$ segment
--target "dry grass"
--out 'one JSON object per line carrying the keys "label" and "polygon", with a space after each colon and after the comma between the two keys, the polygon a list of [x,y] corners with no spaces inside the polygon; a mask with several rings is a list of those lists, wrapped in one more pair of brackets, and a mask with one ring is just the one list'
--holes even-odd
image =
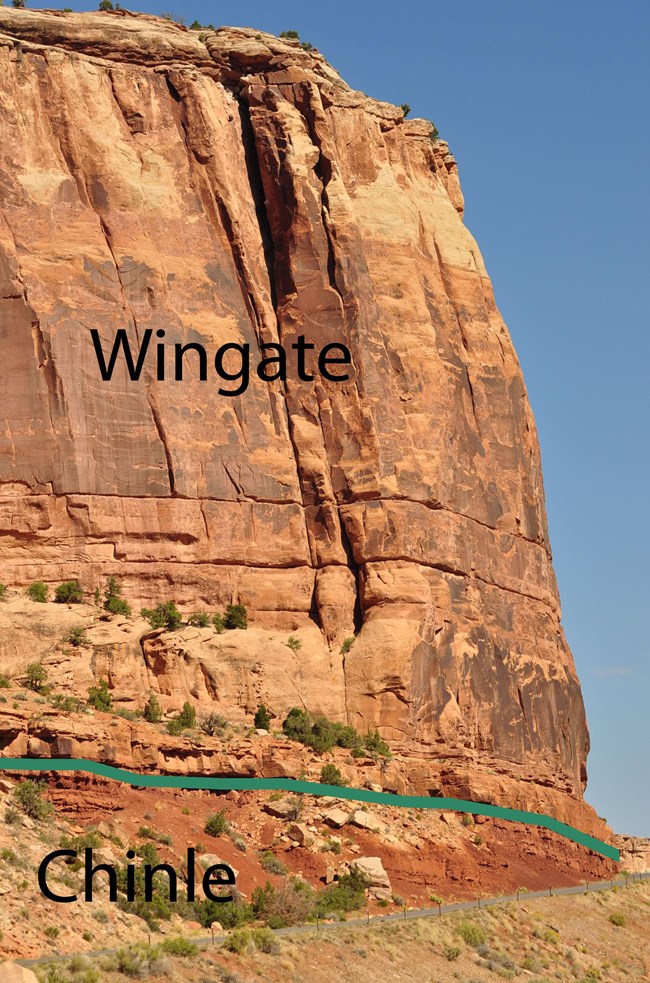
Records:
{"label": "dry grass", "polygon": [[[537,983],[595,983],[625,983],[650,979],[650,884],[639,884],[626,889],[498,906],[478,912],[461,912],[433,918],[306,933],[284,937],[277,956],[254,951],[238,956],[219,949],[203,952],[193,960],[167,959],[164,975],[150,975],[149,980],[216,981],[247,983],[260,978],[272,983],[384,983],[387,979],[410,983],[493,983],[499,979],[519,979]],[[105,970],[99,978],[115,983],[126,978],[121,974]],[[83,983],[83,977],[67,976],[63,970],[55,983]]]}

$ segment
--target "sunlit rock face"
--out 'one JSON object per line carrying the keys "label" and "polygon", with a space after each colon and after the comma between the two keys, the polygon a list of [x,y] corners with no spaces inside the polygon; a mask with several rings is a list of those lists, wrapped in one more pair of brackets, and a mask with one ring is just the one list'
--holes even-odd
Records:
{"label": "sunlit rock face", "polygon": [[[518,362],[475,241],[465,227],[456,164],[445,142],[431,140],[432,125],[350,89],[318,53],[253,30],[224,28],[200,33],[145,15],[0,11],[0,543],[3,581],[14,586],[79,577],[89,593],[113,573],[136,604],[173,598],[187,610],[244,602],[252,624],[273,638],[273,666],[291,678],[297,656],[277,639],[303,631],[311,672],[300,672],[299,685],[271,688],[277,714],[298,702],[348,720],[362,731],[374,727],[413,757],[410,787],[542,808],[552,792],[555,812],[588,826],[594,817],[581,802],[588,737],[579,685],[563,632],[548,540],[538,442]],[[146,330],[164,331],[165,345],[198,343],[210,353],[225,343],[247,344],[258,361],[262,344],[344,343],[353,355],[349,382],[302,381],[289,366],[286,381],[264,382],[254,373],[241,396],[219,395],[217,378],[199,379],[199,362],[187,355],[182,381],[158,381],[153,360],[134,383],[121,356],[109,382],[101,379],[90,330],[96,328],[107,352],[121,328],[136,352]],[[179,686],[200,657],[235,666],[234,655],[214,650],[142,660],[153,686],[158,665]],[[234,703],[251,698],[246,686],[224,685]]]}

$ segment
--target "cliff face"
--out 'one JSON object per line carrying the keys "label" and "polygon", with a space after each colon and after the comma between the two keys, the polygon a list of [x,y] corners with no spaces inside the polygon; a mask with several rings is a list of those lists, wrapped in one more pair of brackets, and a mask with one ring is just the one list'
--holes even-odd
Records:
{"label": "cliff face", "polygon": [[[216,607],[235,600],[247,604],[253,624],[273,633],[305,630],[315,675],[304,674],[297,695],[310,709],[323,705],[363,730],[373,725],[428,763],[453,760],[445,789],[539,808],[540,784],[582,798],[588,737],[579,685],[564,638],[547,534],[538,444],[519,366],[476,244],[464,225],[456,165],[444,142],[431,142],[431,125],[349,89],[319,54],[251,30],[225,28],[199,35],[155,18],[122,14],[51,14],[3,9],[0,13],[0,373],[0,526],[3,581],[13,585],[79,577],[90,591],[108,574],[117,573],[131,599]],[[130,381],[121,360],[111,382],[101,381],[89,329],[97,327],[107,349],[121,327],[136,346],[145,329],[164,329],[167,342],[201,342],[209,350],[228,342],[291,344],[302,333],[320,346],[342,340],[352,351],[354,376],[349,383],[252,381],[247,393],[231,399],[187,371],[183,382]],[[344,656],[340,643],[354,634],[355,642]]]}

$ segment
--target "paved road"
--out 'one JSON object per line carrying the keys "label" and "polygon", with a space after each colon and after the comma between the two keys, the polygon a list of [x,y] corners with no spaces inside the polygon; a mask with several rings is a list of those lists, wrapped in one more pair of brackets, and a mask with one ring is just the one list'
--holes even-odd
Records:
{"label": "paved road", "polygon": [[[556,888],[550,887],[546,890],[533,892],[521,891],[516,894],[500,896],[450,904],[440,904],[433,908],[404,910],[387,915],[378,915],[352,918],[344,921],[321,922],[301,925],[275,930],[277,936],[286,936],[324,931],[333,931],[358,926],[374,925],[423,918],[440,917],[447,913],[466,910],[481,909],[494,905],[518,901],[522,902],[543,897],[580,894],[589,892],[610,890],[615,887],[626,887],[630,884],[650,879],[650,872],[631,874],[627,877],[567,887]],[[41,957],[29,960],[14,960],[19,964],[28,967],[45,962],[66,960],[73,957],[74,953],[67,953]],[[223,934],[212,937],[191,938],[194,943],[204,948],[224,941],[228,936]],[[88,952],[77,954],[90,959],[114,953],[121,947]]]}

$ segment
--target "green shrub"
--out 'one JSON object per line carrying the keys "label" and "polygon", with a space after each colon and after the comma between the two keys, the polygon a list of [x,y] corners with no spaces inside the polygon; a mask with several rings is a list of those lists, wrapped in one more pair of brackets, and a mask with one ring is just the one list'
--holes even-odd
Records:
{"label": "green shrub", "polygon": [[0,673],[0,689],[6,689],[11,688],[11,682],[10,678],[6,675]]}
{"label": "green shrub", "polygon": [[205,612],[200,611],[192,613],[188,619],[187,624],[194,627],[207,628],[210,624],[210,616]]}
{"label": "green shrub", "polygon": [[626,923],[626,920],[623,914],[618,912],[615,912],[609,915],[609,922],[613,925],[619,927],[624,927]]}
{"label": "green shrub", "polygon": [[291,635],[287,640],[286,644],[294,653],[299,651],[302,647],[302,641],[295,636]]}
{"label": "green shrub", "polygon": [[297,821],[299,820],[304,808],[304,800],[299,796],[292,795],[287,798],[287,802],[290,807],[290,810],[287,815],[287,818],[292,821]]}
{"label": "green shrub", "polygon": [[320,782],[323,784],[335,786],[344,786],[348,784],[343,777],[340,771],[334,764],[328,763],[321,768],[320,777]]}
{"label": "green shrub", "polygon": [[354,637],[347,637],[343,642],[340,649],[340,653],[344,655],[349,652],[355,640]]}
{"label": "green shrub", "polygon": [[196,727],[196,711],[194,707],[186,701],[181,710],[167,725],[167,732],[173,736],[180,736],[184,730],[190,729]]}
{"label": "green shrub", "polygon": [[182,618],[181,614],[172,600],[167,602],[158,604],[154,609],[141,608],[141,615],[148,621],[153,629],[157,629],[164,628],[168,630],[176,630],[182,626]]}
{"label": "green shrub", "polygon": [[282,724],[283,732],[290,738],[308,746],[318,753],[323,753],[330,750],[335,746],[343,747],[362,754],[362,738],[352,726],[331,721],[323,717],[314,718],[307,712],[297,707],[293,707]]}
{"label": "green shrub", "polygon": [[480,846],[484,843],[482,836],[478,834],[477,833],[474,837],[473,842],[476,846]]}
{"label": "green shrub", "polygon": [[103,605],[104,609],[110,613],[128,616],[131,614],[131,608],[127,601],[122,598],[122,587],[114,576],[110,576],[107,581],[107,585],[104,594],[104,600]]}
{"label": "green shrub", "polygon": [[142,719],[142,712],[138,710],[134,710],[124,707],[118,707],[113,709],[113,714],[116,716],[129,721],[136,721]]}
{"label": "green shrub", "polygon": [[[90,830],[85,833],[75,836],[62,836],[59,845],[59,849],[76,851],[81,855],[86,848],[97,849],[101,847],[102,843],[102,839],[96,830]],[[83,860],[79,857],[70,864],[73,870],[79,870],[83,864]]]}
{"label": "green shrub", "polygon": [[5,810],[4,817],[4,822],[9,826],[15,825],[20,817],[20,813],[16,806],[12,805],[8,805]]}
{"label": "green shrub", "polygon": [[460,956],[461,952],[460,948],[456,946],[452,946],[446,945],[443,951],[444,957],[449,961],[455,961]]}
{"label": "green shrub", "polygon": [[202,716],[199,725],[200,729],[209,736],[224,736],[228,727],[228,721],[224,716],[215,712],[213,712]]}
{"label": "green shrub", "polygon": [[83,626],[73,626],[64,637],[63,641],[75,647],[78,647],[89,644],[86,637],[86,628]]}
{"label": "green shrub", "polygon": [[55,708],[68,713],[80,711],[84,705],[82,699],[58,693],[60,694],[54,694],[51,698],[51,703]]}
{"label": "green shrub", "polygon": [[26,816],[38,821],[42,821],[49,817],[53,811],[52,805],[44,799],[44,784],[28,779],[21,782],[13,791],[13,796],[17,805]]}
{"label": "green shrub", "polygon": [[360,909],[366,904],[365,890],[367,886],[367,880],[356,871],[349,874],[341,876],[337,882],[330,885],[318,896],[315,907],[315,913],[323,917],[338,913],[345,913]]}
{"label": "green shrub", "polygon": [[466,813],[461,817],[461,822],[464,827],[470,826],[474,824],[474,820],[472,815]]}
{"label": "green shrub", "polygon": [[48,676],[48,672],[41,662],[35,662],[29,664],[26,669],[25,678],[25,685],[31,690],[37,693],[42,692],[46,687]]}
{"label": "green shrub", "polygon": [[12,0],[12,5],[14,8],[21,9],[25,8],[26,4],[25,0]]}
{"label": "green shrub", "polygon": [[106,679],[101,678],[98,685],[91,686],[88,690],[87,700],[89,705],[95,709],[102,712],[111,712],[113,705],[112,696],[108,688],[108,683]]}
{"label": "green shrub", "polygon": [[407,103],[406,103],[399,105],[402,110],[405,119],[409,115],[411,111],[411,106]]}
{"label": "green shrub", "polygon": [[263,888],[259,886],[253,890],[251,902],[253,911],[256,917],[266,922],[270,928],[281,928],[306,922],[311,917],[313,910],[313,892],[310,886],[301,880],[293,879],[283,883],[279,887],[275,887],[267,881]]}
{"label": "green shrub", "polygon": [[229,825],[226,816],[225,810],[221,810],[221,811],[210,816],[206,822],[204,828],[204,832],[211,836],[216,837],[228,831]]}
{"label": "green shrub", "polygon": [[260,856],[260,862],[262,867],[265,872],[283,876],[287,874],[288,870],[281,860],[274,855],[271,850],[264,850]]}
{"label": "green shrub", "polygon": [[158,832],[146,825],[140,827],[137,834],[139,838],[151,840],[170,847],[173,843],[172,837],[168,834]]}
{"label": "green shrub", "polygon": [[228,604],[223,619],[225,628],[230,630],[237,629],[247,629],[248,625],[247,620],[247,610],[243,604]]}
{"label": "green shrub", "polygon": [[364,748],[373,756],[381,756],[387,758],[393,757],[388,745],[381,737],[377,729],[368,731],[363,740]]}
{"label": "green shrub", "polygon": [[[155,866],[160,862],[158,851],[153,842],[146,842],[139,845],[134,851],[142,863],[133,866],[132,873],[128,874],[128,865],[117,865],[118,892],[118,907],[123,911],[137,916],[143,919],[151,931],[157,931],[161,920],[168,921],[171,917],[175,906],[169,902],[168,891],[168,881],[164,874],[154,875],[153,884],[152,900],[145,902],[143,898],[144,890],[144,865]],[[133,879],[137,901],[130,902],[124,897],[129,881],[129,877]]]}
{"label": "green shrub", "polygon": [[327,840],[320,848],[322,852],[331,852],[337,855],[341,854],[342,850],[341,844],[336,839],[328,838]]}
{"label": "green shrub", "polygon": [[60,584],[55,588],[55,595],[54,599],[56,603],[65,603],[70,604],[81,603],[83,600],[83,591],[78,580],[74,579]]}
{"label": "green shrub", "polygon": [[432,123],[432,131],[430,135],[431,143],[435,143],[439,140],[440,136],[438,128]]}
{"label": "green shrub", "polygon": [[155,694],[151,692],[145,705],[143,712],[143,716],[146,721],[152,723],[159,723],[162,721],[163,713],[159,702]]}
{"label": "green shrub", "polygon": [[227,937],[223,944],[224,948],[231,952],[239,954],[243,954],[252,947],[252,940],[250,931],[246,929],[236,929]]}
{"label": "green shrub", "polygon": [[115,970],[123,975],[135,978],[141,978],[151,975],[156,975],[165,968],[160,947],[147,945],[143,943],[138,943],[118,950],[114,955],[108,957],[104,966],[110,970]]}
{"label": "green shrub", "polygon": [[183,706],[178,717],[179,722],[184,729],[188,729],[193,728],[196,724],[196,711],[194,707],[186,701]]}
{"label": "green shrub", "polygon": [[260,951],[269,954],[277,954],[280,950],[280,946],[274,933],[269,927],[260,927],[251,930],[251,937],[255,947]]}
{"label": "green shrub", "polygon": [[186,910],[186,916],[199,922],[203,927],[208,928],[214,921],[218,921],[225,929],[231,929],[239,927],[252,921],[254,916],[251,905],[243,902],[236,892],[232,902],[216,902],[209,900],[195,902]]}
{"label": "green shrub", "polygon": [[114,8],[112,0],[100,0],[98,8],[101,11],[112,11]]}
{"label": "green shrub", "polygon": [[199,952],[198,946],[183,937],[178,937],[165,939],[162,944],[162,949],[166,954],[188,958],[193,958],[197,956]]}
{"label": "green shrub", "polygon": [[289,31],[284,31],[280,33],[279,37],[286,39],[290,39],[299,40],[299,33],[294,30],[287,30]]}
{"label": "green shrub", "polygon": [[48,599],[49,587],[42,581],[38,581],[29,585],[26,591],[27,596],[33,601],[41,603],[45,603]]}
{"label": "green shrub", "polygon": [[215,613],[212,620],[216,633],[220,634],[224,632],[225,630],[224,616],[219,613]]}
{"label": "green shrub", "polygon": [[0,583],[0,601],[6,600],[7,589],[7,585]]}
{"label": "green shrub", "polygon": [[271,715],[265,704],[260,704],[255,714],[254,721],[255,728],[266,730],[270,730],[272,719]]}
{"label": "green shrub", "polygon": [[457,929],[458,933],[466,944],[474,947],[482,945],[487,942],[487,936],[483,930],[479,926],[472,922],[461,922]]}
{"label": "green shrub", "polygon": [[113,710],[114,715],[130,721],[135,721],[141,719],[143,715],[141,711],[135,709],[135,711],[125,707],[118,707]]}

